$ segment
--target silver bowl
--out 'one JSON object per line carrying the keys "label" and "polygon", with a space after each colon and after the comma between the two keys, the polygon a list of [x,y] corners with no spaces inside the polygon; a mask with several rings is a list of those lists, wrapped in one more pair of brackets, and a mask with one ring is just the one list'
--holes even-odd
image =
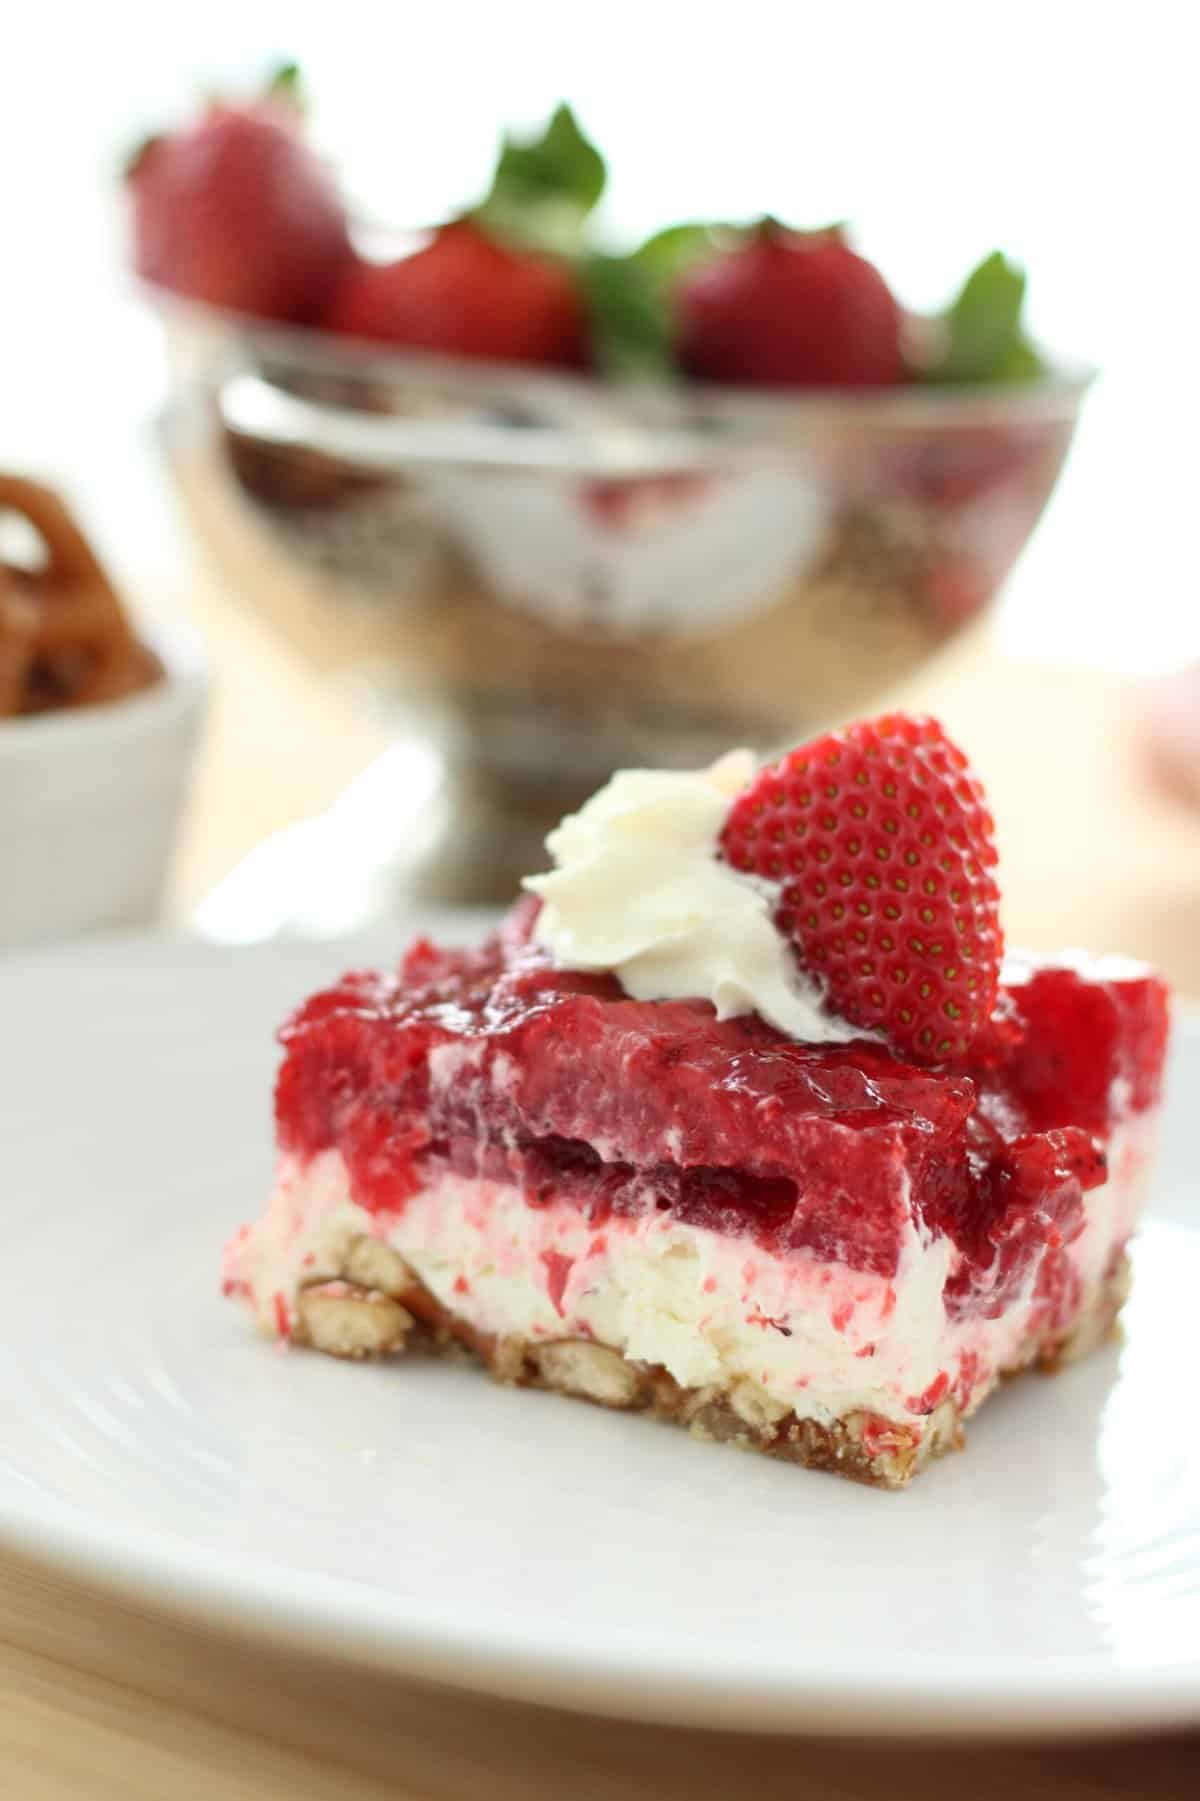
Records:
{"label": "silver bowl", "polygon": [[614,385],[583,376],[380,350],[319,334],[278,328],[159,296],[170,345],[171,391],[163,436],[196,529],[234,584],[322,669],[369,668],[410,732],[437,749],[443,774],[435,807],[425,795],[419,849],[396,854],[393,887],[429,900],[487,902],[507,897],[520,873],[540,864],[544,831],[619,765],[698,765],[736,742],[766,751],[854,711],[913,670],[984,613],[1029,537],[1059,476],[1091,372],[1079,369],[1008,387],[767,394],[689,384]]}

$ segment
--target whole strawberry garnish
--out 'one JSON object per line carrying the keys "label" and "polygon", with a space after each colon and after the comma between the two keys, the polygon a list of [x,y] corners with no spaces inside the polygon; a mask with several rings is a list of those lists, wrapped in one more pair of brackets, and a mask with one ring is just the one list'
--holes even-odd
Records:
{"label": "whole strawberry garnish", "polygon": [[298,109],[276,88],[261,102],[245,105],[214,103],[198,121],[176,132],[148,140],[127,173],[133,205],[134,260],[138,273],[149,281],[209,304],[285,322],[314,321],[352,254],[342,202],[324,166],[302,142]]}
{"label": "whole strawberry garnish", "polygon": [[981,783],[935,719],[896,713],[848,726],[794,750],[758,775],[731,807],[721,840],[722,853],[732,866],[780,885],[775,923],[794,944],[799,963],[816,979],[830,1010],[857,1026],[881,1032],[898,1053],[928,1062],[962,1059],[996,1006],[1002,941],[992,821]]}
{"label": "whole strawberry garnish", "polygon": [[903,379],[900,308],[876,268],[849,248],[837,231],[798,235],[767,221],[735,248],[703,261],[681,280],[676,293],[680,361],[690,374],[713,381],[760,386],[855,386],[892,384]]}
{"label": "whole strawberry garnish", "polygon": [[579,366],[586,361],[586,318],[576,281],[565,264],[545,256],[503,246],[465,219],[440,227],[428,245],[408,257],[384,264],[355,262],[339,285],[324,322],[332,331],[386,343],[468,357],[554,366]]}

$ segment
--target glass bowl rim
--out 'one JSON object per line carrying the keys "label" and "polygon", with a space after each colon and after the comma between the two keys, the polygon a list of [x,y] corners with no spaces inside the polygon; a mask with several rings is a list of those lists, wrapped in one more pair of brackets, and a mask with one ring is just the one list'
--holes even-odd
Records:
{"label": "glass bowl rim", "polygon": [[624,421],[641,429],[717,429],[742,439],[770,438],[790,428],[832,425],[891,430],[937,430],[1073,421],[1098,372],[1095,364],[1053,356],[1045,376],[999,384],[905,384],[884,388],[822,388],[771,390],[655,378],[621,380],[589,373],[403,349],[343,337],[311,327],[281,323],[211,305],[146,282],[137,285],[169,331],[181,331],[210,342],[231,375],[264,361],[273,368],[346,381],[393,383],[481,405],[520,406],[577,416],[591,414],[610,429]]}

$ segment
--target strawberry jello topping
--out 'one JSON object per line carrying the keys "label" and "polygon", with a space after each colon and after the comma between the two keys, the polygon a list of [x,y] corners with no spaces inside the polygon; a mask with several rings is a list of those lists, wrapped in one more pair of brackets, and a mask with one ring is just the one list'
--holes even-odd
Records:
{"label": "strawberry jello topping", "polygon": [[[1105,1136],[1115,1120],[1150,1109],[1157,1100],[1168,1023],[1165,986],[1139,964],[1016,964],[1001,975],[992,826],[979,783],[935,722],[894,715],[820,740],[759,775],[723,803],[707,856],[750,890],[824,1008],[840,1010],[840,1033],[799,1040],[746,1005],[728,1015],[701,993],[631,994],[615,967],[570,968],[546,937],[542,898],[528,895],[483,947],[463,952],[418,941],[395,976],[353,975],[308,1002],[286,1027],[276,1106],[281,1148],[303,1160],[335,1145],[345,1158],[357,1204],[380,1215],[401,1216],[409,1197],[450,1174],[517,1186],[529,1205],[571,1203],[601,1232],[606,1221],[657,1212],[780,1252],[805,1246],[818,1258],[891,1279],[912,1233],[950,1239],[955,1253],[943,1298],[948,1315],[995,1317],[1032,1279],[1049,1309],[1068,1306],[1065,1251],[1084,1225],[1083,1195],[1106,1179]],[[687,881],[647,840],[648,892],[629,898],[661,927],[653,968],[670,979],[663,943],[687,943]],[[600,829],[567,838],[583,856],[601,856]]]}

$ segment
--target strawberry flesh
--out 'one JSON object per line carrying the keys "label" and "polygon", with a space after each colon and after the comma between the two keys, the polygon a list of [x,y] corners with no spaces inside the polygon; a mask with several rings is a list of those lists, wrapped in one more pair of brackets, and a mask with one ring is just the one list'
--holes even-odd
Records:
{"label": "strawberry flesh", "polygon": [[831,1011],[852,1024],[883,1035],[898,1053],[931,1063],[962,1058],[978,1036],[996,1002],[1002,944],[992,822],[978,778],[935,720],[898,713],[855,724],[793,751],[760,774],[734,802],[721,837],[722,853],[735,868],[777,884],[776,925],[795,947],[798,962],[816,981]]}

